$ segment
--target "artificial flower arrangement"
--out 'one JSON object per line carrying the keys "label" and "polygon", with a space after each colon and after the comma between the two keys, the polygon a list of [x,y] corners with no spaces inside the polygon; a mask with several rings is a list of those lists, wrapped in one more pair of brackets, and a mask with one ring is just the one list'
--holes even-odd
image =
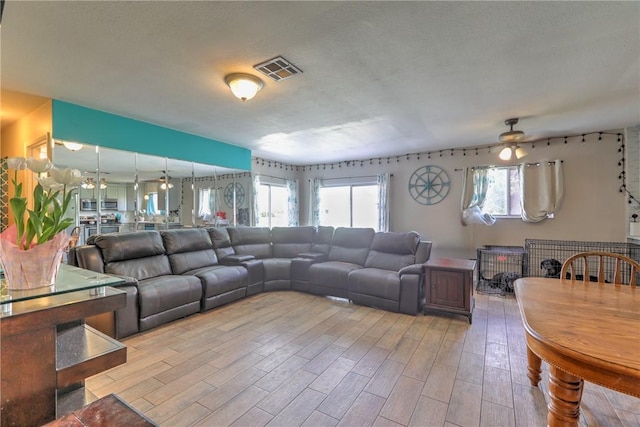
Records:
{"label": "artificial flower arrangement", "polygon": [[[0,260],[5,271],[9,288],[36,287],[50,285],[55,279],[64,248],[68,245],[69,237],[64,231],[73,223],[73,218],[64,218],[71,201],[72,190],[83,182],[83,178],[79,170],[70,168],[60,169],[53,166],[49,159],[40,159],[19,157],[7,158],[7,167],[15,171],[12,181],[15,195],[8,201],[16,223],[0,234]],[[18,172],[27,169],[35,173],[38,182],[33,191],[33,206],[29,208],[27,198],[23,196],[23,184],[18,181]],[[46,276],[39,279],[38,274]]]}

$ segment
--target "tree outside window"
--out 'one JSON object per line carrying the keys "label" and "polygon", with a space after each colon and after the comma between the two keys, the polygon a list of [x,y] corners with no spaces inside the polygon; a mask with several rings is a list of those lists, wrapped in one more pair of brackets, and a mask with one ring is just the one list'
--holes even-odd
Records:
{"label": "tree outside window", "polygon": [[520,179],[517,166],[493,168],[488,170],[487,175],[489,182],[486,198],[482,211],[497,217],[520,217],[521,213],[521,208],[520,201],[521,197],[520,188]]}

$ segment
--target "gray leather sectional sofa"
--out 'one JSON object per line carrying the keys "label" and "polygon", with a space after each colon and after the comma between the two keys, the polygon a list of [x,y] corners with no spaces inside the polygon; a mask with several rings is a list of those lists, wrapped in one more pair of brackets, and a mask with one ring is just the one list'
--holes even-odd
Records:
{"label": "gray leather sectional sofa", "polygon": [[420,311],[423,297],[423,264],[430,256],[431,242],[422,241],[417,233],[376,232],[365,228],[297,227],[251,228],[230,227],[226,228],[194,228],[99,235],[91,239],[88,244],[76,247],[70,257],[71,263],[83,268],[124,277],[125,283],[118,287],[127,292],[127,306],[115,313],[115,336],[120,338],[153,328],[164,323],[219,306],[262,291],[291,290],[347,298],[355,303],[413,315]]}

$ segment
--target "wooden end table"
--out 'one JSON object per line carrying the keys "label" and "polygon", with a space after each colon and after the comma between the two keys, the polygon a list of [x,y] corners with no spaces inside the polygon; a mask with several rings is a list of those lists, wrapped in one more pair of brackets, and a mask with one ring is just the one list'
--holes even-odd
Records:
{"label": "wooden end table", "polygon": [[451,258],[437,258],[425,262],[425,295],[426,299],[424,307],[425,311],[429,310],[453,313],[467,316],[471,324],[474,305],[473,292],[473,277],[476,261]]}

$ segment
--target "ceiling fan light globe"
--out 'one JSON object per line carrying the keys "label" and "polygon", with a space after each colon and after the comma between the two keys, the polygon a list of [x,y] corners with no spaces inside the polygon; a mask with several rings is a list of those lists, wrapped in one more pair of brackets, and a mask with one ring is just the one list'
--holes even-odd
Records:
{"label": "ceiling fan light globe", "polygon": [[525,149],[521,147],[517,147],[515,151],[516,158],[519,159],[520,159],[528,155],[528,153]]}
{"label": "ceiling fan light globe", "polygon": [[512,155],[512,152],[511,147],[504,147],[499,154],[499,158],[502,160],[506,161],[511,159]]}

